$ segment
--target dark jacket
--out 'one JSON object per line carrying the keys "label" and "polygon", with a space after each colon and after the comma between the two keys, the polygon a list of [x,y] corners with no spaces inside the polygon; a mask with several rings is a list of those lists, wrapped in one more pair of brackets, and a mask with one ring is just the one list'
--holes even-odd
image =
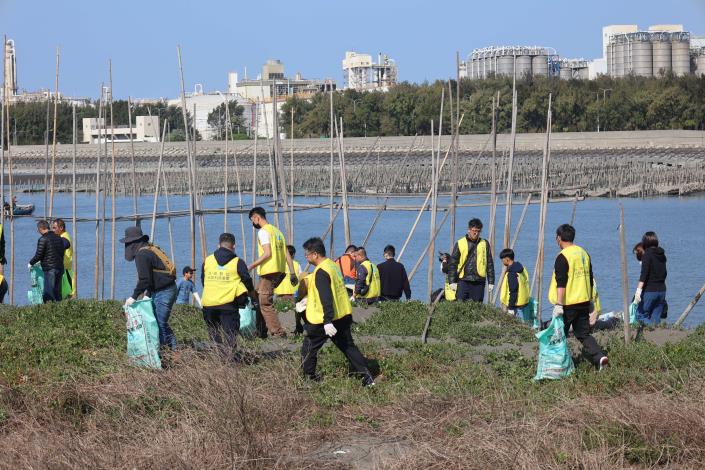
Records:
{"label": "dark jacket", "polygon": [[163,270],[166,268],[159,258],[148,249],[140,249],[149,245],[145,242],[137,242],[135,247],[136,251],[134,260],[137,268],[138,281],[131,297],[136,299],[142,294],[146,292],[150,296],[155,292],[175,285],[175,277],[165,273],[153,271],[156,269]]}
{"label": "dark jacket", "polygon": [[644,253],[642,257],[641,273],[639,281],[644,283],[643,292],[662,292],[666,291],[666,286],[665,282],[667,275],[665,251],[660,247],[649,247]]}
{"label": "dark jacket", "polygon": [[0,233],[0,264],[4,265],[7,264],[5,253],[5,236],[4,227],[0,223],[0,228],[3,228],[2,233]]}
{"label": "dark jacket", "polygon": [[363,296],[367,294],[370,286],[366,284],[366,280],[368,273],[367,269],[360,263],[356,263],[355,267],[356,273],[356,277],[354,293],[357,295]]}
{"label": "dark jacket", "polygon": [[381,286],[381,296],[390,300],[399,300],[404,292],[407,300],[411,297],[411,291],[407,274],[404,265],[393,259],[388,259],[377,265],[379,271]]}
{"label": "dark jacket", "polygon": [[520,262],[515,262],[510,266],[508,267],[506,273],[508,285],[509,295],[508,307],[511,308],[523,307],[525,305],[518,305],[516,304],[518,296],[519,286],[519,274],[523,273],[524,267]]}
{"label": "dark jacket", "polygon": [[51,231],[48,231],[39,238],[35,254],[29,262],[29,264],[33,265],[40,261],[43,270],[57,270],[64,271],[64,266],[63,259],[65,250],[70,248],[70,243],[67,239],[63,238]]}
{"label": "dark jacket", "polygon": [[[237,266],[237,270],[240,277],[248,292],[254,291],[253,281],[247,269],[247,266],[243,259],[239,258]],[[237,257],[236,253],[225,248],[219,247],[213,254],[217,262],[220,266],[224,266]],[[232,303],[215,307],[205,307],[208,308],[214,308],[220,310],[226,310],[244,308],[247,304],[247,300],[248,294],[243,294],[236,298]],[[205,265],[203,262],[201,272],[201,284],[204,285],[205,279]]]}
{"label": "dark jacket", "polygon": [[447,270],[450,283],[456,283],[460,280],[477,283],[487,281],[488,284],[495,285],[495,278],[494,265],[491,246],[487,240],[487,266],[486,277],[479,276],[477,269],[477,245],[479,241],[484,239],[479,238],[475,241],[471,240],[466,236],[468,243],[468,256],[465,264],[464,277],[460,279],[458,265],[460,261],[460,252],[457,241],[455,244],[449,260]]}

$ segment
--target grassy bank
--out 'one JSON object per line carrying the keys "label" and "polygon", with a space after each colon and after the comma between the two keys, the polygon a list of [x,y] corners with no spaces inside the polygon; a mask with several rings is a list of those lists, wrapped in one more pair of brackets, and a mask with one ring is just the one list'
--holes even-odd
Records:
{"label": "grassy bank", "polygon": [[[618,337],[601,338],[614,366],[601,374],[579,359],[575,376],[558,382],[532,383],[536,365],[531,330],[485,306],[445,304],[436,309],[428,346],[418,342],[427,308],[422,303],[388,304],[355,329],[363,351],[383,377],[375,388],[365,389],[347,375],[346,359],[334,348],[324,348],[318,364],[325,380],[319,385],[302,380],[298,373],[298,353],[293,339],[276,350],[258,340],[240,343],[253,360],[235,365],[211,353],[199,352],[188,345],[207,338],[199,313],[189,308],[176,309],[172,323],[184,351],[173,368],[156,372],[127,367],[121,311],[118,304],[77,301],[58,305],[19,308],[5,307],[0,311],[0,447],[1,467],[66,468],[70,467],[331,468],[419,468],[434,466],[457,468],[580,468],[641,466],[699,467],[705,460],[705,327],[678,342],[657,346],[646,341],[625,347]],[[347,446],[344,454],[334,454],[336,443]]]}

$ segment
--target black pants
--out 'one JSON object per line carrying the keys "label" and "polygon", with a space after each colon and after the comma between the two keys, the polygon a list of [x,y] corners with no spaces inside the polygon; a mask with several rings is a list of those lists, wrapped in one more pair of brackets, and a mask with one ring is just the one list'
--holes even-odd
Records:
{"label": "black pants", "polygon": [[472,300],[478,302],[484,302],[485,282],[474,282],[459,280],[456,293],[456,300],[463,301]]}
{"label": "black pants", "polygon": [[[363,378],[371,381],[372,378],[367,365],[367,361],[354,343],[351,333],[352,316],[349,315],[332,323],[338,331],[331,339],[334,344],[346,357],[349,362],[351,370]],[[329,338],[325,333],[323,325],[314,325],[307,323],[305,326],[306,335],[303,342],[301,351],[302,359],[302,371],[309,379],[318,380],[320,376],[316,373],[317,357],[319,351]]]}
{"label": "black pants", "polygon": [[5,295],[7,294],[8,290],[8,284],[6,280],[4,278],[0,284],[0,304],[5,302],[4,301]]}
{"label": "black pants", "polygon": [[379,302],[395,301],[399,301],[401,300],[401,296],[398,297],[394,296],[387,296],[383,295],[378,298]]}
{"label": "black pants", "polygon": [[579,306],[564,306],[564,313],[565,333],[567,338],[571,326],[572,326],[574,335],[581,343],[583,347],[583,353],[595,366],[599,366],[600,361],[605,355],[596,341],[590,334],[589,317],[589,305]]}
{"label": "black pants", "polygon": [[239,311],[232,309],[223,309],[216,307],[204,307],[203,312],[204,318],[210,338],[216,343],[225,345],[231,348],[235,346],[236,336],[239,330],[240,322]]}

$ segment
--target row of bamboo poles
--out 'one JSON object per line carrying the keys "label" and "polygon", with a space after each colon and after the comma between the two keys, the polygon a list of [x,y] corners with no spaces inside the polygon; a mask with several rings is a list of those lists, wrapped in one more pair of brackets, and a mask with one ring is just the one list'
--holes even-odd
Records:
{"label": "row of bamboo poles", "polygon": [[[349,188],[378,193],[419,193],[427,195],[421,207],[411,207],[404,210],[418,210],[418,215],[399,253],[401,260],[424,212],[430,210],[429,241],[415,263],[409,277],[413,278],[424,259],[428,261],[428,293],[430,298],[434,284],[434,256],[436,239],[449,215],[451,220],[450,247],[455,241],[458,201],[464,190],[489,187],[490,205],[489,240],[496,247],[496,219],[502,193],[505,216],[502,246],[509,247],[516,243],[534,192],[539,194],[540,213],[538,250],[531,292],[542,292],[545,225],[550,194],[560,190],[551,186],[552,179],[573,185],[574,203],[578,200],[577,189],[591,187],[580,175],[601,175],[609,180],[608,188],[618,190],[630,181],[626,172],[613,182],[614,175],[608,171],[600,172],[593,162],[569,163],[564,169],[551,158],[551,95],[548,102],[546,136],[540,170],[515,155],[518,102],[515,83],[512,92],[512,121],[511,148],[500,157],[497,147],[496,121],[500,95],[493,98],[489,162],[481,166],[482,157],[460,162],[458,144],[460,127],[464,117],[460,112],[459,89],[453,90],[448,81],[448,94],[443,90],[438,125],[432,120],[431,161],[423,165],[384,167],[366,162],[358,166],[345,164],[344,120],[334,114],[331,86],[330,97],[330,156],[327,176],[322,169],[296,166],[292,146],[287,176],[285,154],[278,132],[266,137],[266,163],[257,162],[259,137],[255,135],[251,165],[246,173],[237,160],[243,156],[229,151],[230,134],[226,132],[225,153],[217,170],[205,168],[198,163],[198,144],[187,125],[185,135],[186,161],[181,163],[182,172],[165,167],[163,134],[156,175],[137,172],[132,140],[128,179],[124,170],[117,172],[115,140],[98,147],[92,178],[79,190],[76,165],[77,151],[77,133],[75,108],[73,114],[73,154],[71,176],[73,244],[78,245],[76,193],[92,186],[95,199],[95,217],[89,220],[95,222],[95,247],[93,297],[98,299],[115,298],[116,222],[127,217],[116,213],[116,198],[121,194],[131,194],[133,203],[132,219],[138,224],[150,215],[140,213],[138,198],[145,188],[153,188],[150,237],[154,240],[157,217],[166,217],[172,258],[175,251],[171,218],[185,216],[189,219],[191,266],[196,266],[197,254],[205,260],[206,250],[204,195],[223,192],[224,198],[222,211],[224,231],[228,229],[228,214],[239,213],[243,252],[248,253],[242,192],[251,192],[251,205],[256,206],[259,194],[272,195],[265,203],[272,205],[275,225],[283,227],[289,241],[294,239],[295,214],[298,210],[329,207],[329,224],[323,238],[330,234],[329,251],[335,253],[333,230],[338,213],[343,213],[345,246],[350,244],[350,210],[355,208],[348,200]],[[57,48],[51,160],[47,146],[44,184],[46,218],[54,219],[54,198],[57,190],[56,145],[60,53]],[[2,102],[2,146],[0,189],[4,201],[6,160],[10,201],[16,192],[12,153],[9,142],[10,103]],[[110,132],[114,130],[113,107],[112,63],[108,61],[108,90],[101,84],[98,116],[110,121]],[[327,182],[329,203],[316,205],[296,203],[295,198],[314,190],[322,195]],[[14,303],[14,216],[10,210],[10,302]],[[513,197],[523,191],[527,195],[522,213],[511,238]],[[448,148],[442,149],[443,110],[446,102],[450,108],[452,136]],[[177,47],[183,121],[188,124],[181,50]],[[188,196],[188,211],[170,211],[169,200],[176,193]],[[377,214],[365,238],[366,244],[383,212],[394,209],[387,204],[391,194],[376,208]],[[109,295],[105,291],[107,227],[111,231]],[[450,190],[450,202],[438,224],[439,198],[442,190]],[[230,206],[229,194],[235,190],[238,195],[238,205]],[[74,250],[74,277],[78,277],[78,250]],[[157,212],[158,200],[163,197],[167,212]],[[273,129],[280,129],[278,113],[273,113]],[[256,242],[254,230],[250,230],[252,258]],[[624,291],[626,300],[626,259],[623,255]],[[432,306],[424,331],[424,342],[433,311]],[[629,324],[625,321],[625,341],[629,339]],[[227,124],[231,118],[225,98]],[[108,196],[110,200],[110,222],[107,217]],[[624,252],[623,221],[620,227]],[[191,118],[195,121],[197,110],[194,106]],[[231,167],[235,174],[234,187],[230,173]],[[259,166],[268,167],[268,171],[258,172]],[[678,174],[679,182],[688,177],[684,174]],[[201,245],[196,246],[196,233]],[[350,167],[356,170],[348,176]],[[47,136],[49,124],[47,111]]]}

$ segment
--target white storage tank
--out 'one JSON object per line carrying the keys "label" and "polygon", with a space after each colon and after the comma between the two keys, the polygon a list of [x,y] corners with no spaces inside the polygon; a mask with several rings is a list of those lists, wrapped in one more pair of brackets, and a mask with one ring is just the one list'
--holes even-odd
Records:
{"label": "white storage tank", "polygon": [[636,76],[649,77],[653,76],[652,43],[647,35],[636,39],[629,42],[631,55],[631,73]]}
{"label": "white storage tank", "polygon": [[548,76],[548,56],[543,54],[537,55],[532,57],[532,72],[534,76]]}
{"label": "white storage tank", "polygon": [[672,66],[671,45],[670,34],[666,33],[661,33],[654,36],[652,40],[653,76],[658,77],[664,74],[666,74],[672,71]]}
{"label": "white storage tank", "polygon": [[513,76],[514,72],[514,56],[510,55],[500,55],[497,60],[497,75],[508,76]]}
{"label": "white storage tank", "polygon": [[527,55],[521,55],[516,57],[516,74],[517,78],[522,78],[526,76],[530,76],[532,73],[532,60],[531,56]]}
{"label": "white storage tank", "polygon": [[680,33],[673,33],[671,45],[672,59],[672,70],[675,76],[682,76],[688,74],[690,71],[690,39],[688,34]]}

